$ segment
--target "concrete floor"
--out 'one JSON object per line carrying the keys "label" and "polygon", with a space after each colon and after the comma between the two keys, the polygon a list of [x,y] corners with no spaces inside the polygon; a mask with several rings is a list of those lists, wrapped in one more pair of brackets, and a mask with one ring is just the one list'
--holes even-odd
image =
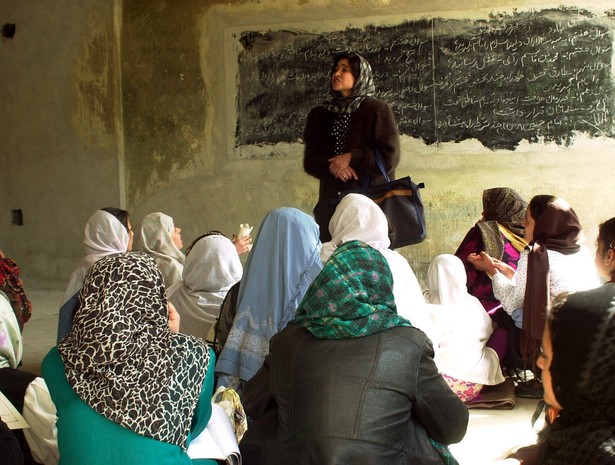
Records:
{"label": "concrete floor", "polygon": [[[517,398],[517,404],[513,410],[483,410],[471,409],[469,427],[463,442],[451,446],[451,450],[461,465],[477,465],[493,463],[499,459],[503,459],[509,452],[517,447],[535,442],[536,435],[530,424],[531,417],[537,404],[536,400]],[[46,354],[55,344],[59,306],[64,290],[27,290],[27,294],[33,305],[32,317],[24,328],[24,346],[23,369],[40,374],[40,363]]]}

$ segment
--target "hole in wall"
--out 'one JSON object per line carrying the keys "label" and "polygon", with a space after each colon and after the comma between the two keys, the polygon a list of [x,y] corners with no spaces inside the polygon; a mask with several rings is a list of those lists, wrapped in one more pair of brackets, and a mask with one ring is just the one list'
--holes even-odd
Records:
{"label": "hole in wall", "polygon": [[6,38],[12,39],[14,37],[16,30],[16,25],[12,23],[5,23],[2,27],[2,36]]}
{"label": "hole in wall", "polygon": [[12,225],[23,226],[23,213],[21,209],[13,209],[15,210],[11,210],[11,223]]}

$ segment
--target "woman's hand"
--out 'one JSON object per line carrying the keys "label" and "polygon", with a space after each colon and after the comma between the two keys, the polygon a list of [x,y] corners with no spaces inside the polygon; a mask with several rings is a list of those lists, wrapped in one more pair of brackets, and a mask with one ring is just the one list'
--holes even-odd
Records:
{"label": "woman's hand", "polygon": [[238,255],[241,255],[247,252],[251,249],[252,239],[250,235],[243,236],[239,238],[233,233],[232,241],[237,251]]}
{"label": "woman's hand", "polygon": [[180,316],[173,304],[169,301],[168,303],[169,328],[173,333],[178,333],[180,328]]}
{"label": "woman's hand", "polygon": [[489,276],[493,276],[498,270],[495,264],[495,260],[485,252],[483,250],[480,254],[472,253],[468,255],[467,260],[478,270],[488,272]]}
{"label": "woman's hand", "polygon": [[352,156],[350,152],[348,152],[329,159],[329,170],[333,176],[345,182],[351,179],[356,179],[357,181],[358,177],[355,171],[350,165],[351,158]]}

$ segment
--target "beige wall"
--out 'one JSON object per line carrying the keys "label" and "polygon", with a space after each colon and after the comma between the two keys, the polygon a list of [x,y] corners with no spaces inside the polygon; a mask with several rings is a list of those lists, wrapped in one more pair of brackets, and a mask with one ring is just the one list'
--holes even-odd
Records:
{"label": "beige wall", "polygon": [[[109,205],[126,205],[136,222],[149,211],[163,211],[173,216],[183,231],[185,245],[201,232],[215,228],[231,235],[243,221],[257,226],[271,208],[288,205],[310,212],[316,200],[317,182],[302,171],[302,145],[297,143],[262,147],[234,147],[236,80],[234,65],[237,51],[229,38],[233,31],[321,23],[323,30],[373,22],[377,24],[437,15],[447,17],[484,17],[488,12],[503,9],[510,2],[476,2],[472,10],[460,10],[459,2],[441,1],[428,2],[380,0],[222,2],[143,0],[72,2],[68,0],[26,2],[1,0],[0,21],[17,23],[15,40],[2,39],[1,62],[12,64],[0,70],[2,106],[0,124],[2,172],[0,246],[21,263],[25,279],[37,286],[63,286],[80,255],[83,224],[94,209]],[[489,150],[476,141],[430,145],[403,135],[403,155],[397,176],[409,174],[428,185],[422,193],[428,221],[428,238],[424,243],[402,249],[422,282],[431,257],[452,251],[481,214],[481,190],[496,186],[511,186],[527,198],[539,193],[552,193],[566,198],[579,214],[592,248],[598,222],[615,215],[615,204],[608,189],[615,178],[614,141],[579,137],[571,147],[540,144],[521,144],[515,151]],[[10,226],[9,211],[14,208],[24,209],[24,227]],[[514,6],[544,8],[551,3],[517,1]],[[605,10],[610,2],[591,2],[591,7]]]}

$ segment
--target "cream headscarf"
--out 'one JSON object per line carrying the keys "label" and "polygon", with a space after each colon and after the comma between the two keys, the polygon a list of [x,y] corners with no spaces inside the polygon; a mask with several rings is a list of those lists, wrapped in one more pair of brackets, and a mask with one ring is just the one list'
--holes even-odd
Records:
{"label": "cream headscarf", "polygon": [[113,215],[103,210],[98,210],[91,215],[86,224],[84,242],[86,255],[80,262],[77,268],[71,276],[62,303],[67,302],[75,293],[81,289],[85,276],[89,268],[96,262],[102,258],[109,255],[123,253],[127,251],[130,238],[129,234],[125,226]]}
{"label": "cream headscarf", "polygon": [[497,354],[493,349],[485,346],[493,331],[491,319],[478,299],[467,292],[466,283],[467,278],[462,261],[454,255],[444,254],[435,257],[428,270],[429,290],[428,300],[430,304],[429,308],[437,333],[435,338],[438,342],[435,361],[441,373],[465,381],[487,385],[495,385],[504,381]]}
{"label": "cream headscarf", "polygon": [[220,234],[212,234],[199,239],[187,254],[182,276],[183,280],[167,290],[169,300],[181,315],[180,332],[190,334],[205,339],[210,328],[215,322],[220,312],[220,306],[229,289],[242,278],[243,268],[234,244],[227,238]]}
{"label": "cream headscarf", "polygon": [[159,212],[155,212],[149,214],[144,217],[141,223],[137,240],[137,247],[139,251],[145,252],[152,256],[156,262],[163,276],[165,287],[168,288],[182,279],[182,273],[185,256],[175,244],[172,237],[175,227],[173,220],[170,216]]}

